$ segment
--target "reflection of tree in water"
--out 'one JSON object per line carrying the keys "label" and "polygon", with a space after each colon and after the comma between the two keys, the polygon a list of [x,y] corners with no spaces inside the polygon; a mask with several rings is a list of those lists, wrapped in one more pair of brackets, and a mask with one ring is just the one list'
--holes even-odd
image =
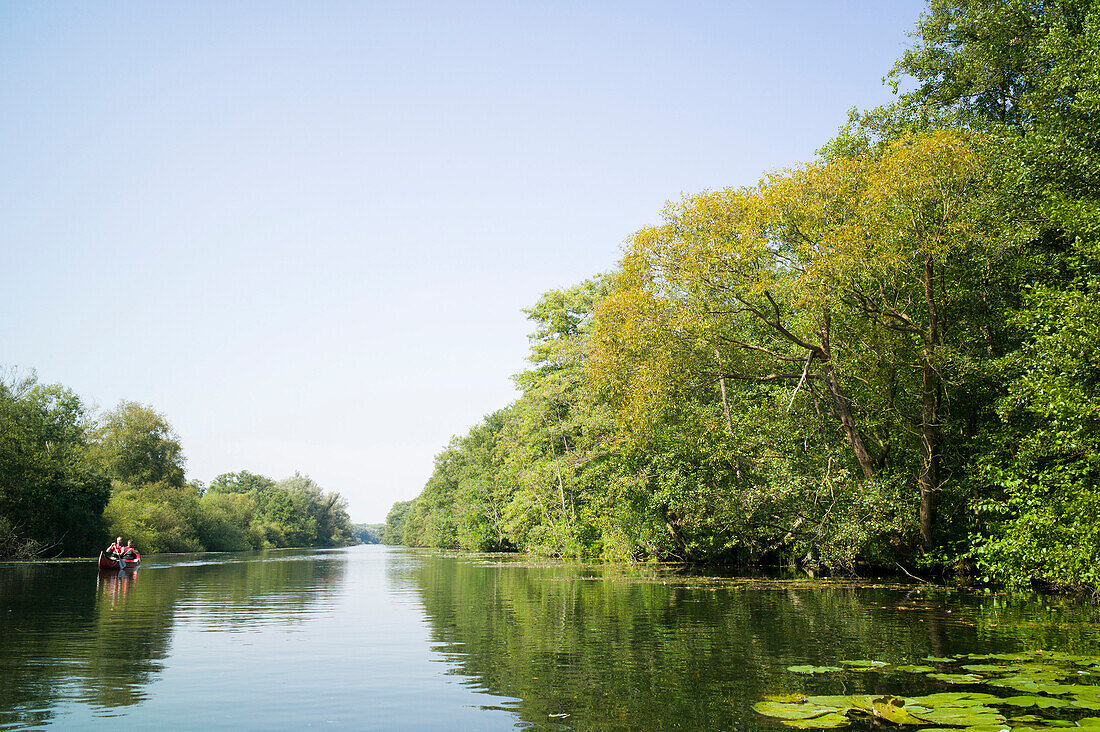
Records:
{"label": "reflection of tree in water", "polygon": [[257,553],[204,564],[146,567],[130,573],[96,575],[87,564],[53,564],[0,567],[0,726],[44,724],[52,715],[52,708],[67,699],[106,709],[139,703],[170,651],[172,628],[185,620],[220,629],[230,626],[238,630],[255,624],[300,622],[312,604],[325,599],[344,578],[344,561],[322,554]]}
{"label": "reflection of tree in water", "polygon": [[[1036,643],[1048,648],[1096,648],[1097,629],[1080,623],[1095,617],[1095,610],[1073,603],[1049,612],[1036,600],[1014,602],[913,588],[718,582],[669,576],[649,570],[558,566],[539,567],[493,566],[466,559],[421,555],[410,578],[419,591],[439,649],[476,688],[518,699],[515,709],[523,719],[541,726],[554,723],[585,728],[740,728],[761,726],[750,707],[762,694],[795,690],[823,693],[845,693],[933,689],[928,679],[874,674],[808,678],[785,671],[788,666],[804,663],[835,664],[840,660],[866,658],[909,664],[926,655],[1026,648]],[[394,578],[406,572],[407,557],[395,561]]]}

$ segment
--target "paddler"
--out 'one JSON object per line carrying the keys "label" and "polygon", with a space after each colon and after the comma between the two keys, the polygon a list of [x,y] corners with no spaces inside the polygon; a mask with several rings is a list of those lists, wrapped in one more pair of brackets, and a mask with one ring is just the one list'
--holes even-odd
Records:
{"label": "paddler", "polygon": [[122,544],[122,536],[116,538],[115,542],[106,549],[105,553],[109,558],[120,559],[126,549]]}

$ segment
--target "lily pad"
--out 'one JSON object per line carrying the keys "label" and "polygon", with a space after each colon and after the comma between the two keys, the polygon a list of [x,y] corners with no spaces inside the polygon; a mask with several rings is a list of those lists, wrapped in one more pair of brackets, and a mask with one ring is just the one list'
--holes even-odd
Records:
{"label": "lily pad", "polygon": [[938,692],[911,699],[909,703],[914,703],[929,707],[946,706],[974,706],[986,704],[997,701],[1000,697],[992,694],[977,692]]}
{"label": "lily pad", "polygon": [[784,720],[802,720],[816,718],[830,713],[835,714],[836,708],[829,706],[823,706],[805,702],[786,703],[770,701],[763,701],[753,705],[753,710],[762,715]]}
{"label": "lily pad", "polygon": [[[1041,725],[1043,729],[1051,729],[1061,727],[1077,727],[1076,723],[1068,720],[1056,719],[1047,718],[1032,714],[1009,717],[1008,721],[1012,723],[1033,725],[1029,728],[1035,729],[1036,724]],[[1013,732],[1022,728],[1014,727]]]}
{"label": "lily pad", "polygon": [[873,714],[874,702],[875,696],[871,695],[851,695],[847,697],[850,708],[859,710],[868,714]]}
{"label": "lily pad", "polygon": [[1100,700],[1088,698],[1075,698],[1069,703],[1074,707],[1094,711],[1100,711]]}
{"label": "lily pad", "polygon": [[988,685],[1011,689],[1021,692],[1035,693],[1039,692],[1041,683],[1021,677],[1011,677],[1000,679],[994,679],[987,681]]}
{"label": "lily pad", "polygon": [[1005,719],[997,710],[985,704],[995,702],[998,698],[992,695],[983,693],[948,693],[944,692],[911,699],[906,708],[909,714],[923,721],[935,724],[962,727],[1000,725],[1005,724]]}
{"label": "lily pad", "polygon": [[938,657],[929,655],[931,656],[922,657],[924,658],[922,660],[939,663],[952,663],[956,661],[956,659],[947,657]]}
{"label": "lily pad", "polygon": [[873,697],[869,695],[822,695],[820,696],[811,696],[806,698],[806,702],[820,706],[831,707],[839,713],[846,713],[852,709],[856,709],[870,713]]}
{"label": "lily pad", "polygon": [[967,706],[965,707],[944,707],[929,709],[910,708],[909,713],[914,717],[922,721],[940,725],[969,727],[974,726],[1001,725],[1005,724],[1006,718],[990,707],[980,706]]}
{"label": "lily pad", "polygon": [[1002,673],[1015,671],[1017,667],[1001,664],[967,664],[960,667],[964,670],[977,673]]}
{"label": "lily pad", "polygon": [[921,674],[935,672],[935,668],[930,666],[922,665],[902,665],[893,667],[891,670],[898,672]]}
{"label": "lily pad", "polygon": [[1012,667],[1017,673],[1025,675],[1048,674],[1060,677],[1067,675],[1069,673],[1066,668],[1044,662],[1029,661],[1025,663],[1015,665]]}
{"label": "lily pad", "polygon": [[847,716],[837,713],[829,713],[816,718],[800,720],[785,720],[781,723],[789,727],[804,729],[825,729],[845,727],[850,725],[851,721]]}
{"label": "lily pad", "polygon": [[1085,656],[1077,654],[1073,654],[1062,652],[1043,652],[1040,654],[1036,654],[1040,657],[1058,661],[1065,663],[1092,663],[1100,660],[1100,658],[1092,656]]}
{"label": "lily pad", "polygon": [[768,695],[764,697],[764,701],[790,704],[791,703],[801,703],[807,701],[807,697],[805,695],[796,693],[792,693],[788,694],[780,694]]}
{"label": "lily pad", "polygon": [[1053,695],[1059,695],[1072,694],[1081,687],[1066,684],[1048,683],[1041,684],[1038,684],[1038,690],[1043,693]]}
{"label": "lily pad", "polygon": [[788,671],[803,674],[816,674],[841,671],[844,669],[834,666],[797,665],[799,666],[791,666],[787,668]]}
{"label": "lily pad", "polygon": [[1043,709],[1068,707],[1070,703],[1066,701],[1049,697],[1033,696],[1017,696],[1000,699],[995,705],[1007,705],[1023,707],[1035,707]]}
{"label": "lily pad", "polygon": [[890,665],[887,662],[871,660],[843,660],[839,662],[844,666],[849,667],[857,667],[878,668]]}
{"label": "lily pad", "polygon": [[975,684],[980,683],[984,680],[983,677],[973,674],[928,673],[926,677],[946,682],[950,684]]}
{"label": "lily pad", "polygon": [[875,717],[900,725],[921,724],[923,720],[916,718],[905,709],[906,700],[898,697],[883,696],[872,700],[872,711]]}
{"label": "lily pad", "polygon": [[1100,717],[1086,717],[1078,720],[1078,726],[1086,728],[1100,729]]}

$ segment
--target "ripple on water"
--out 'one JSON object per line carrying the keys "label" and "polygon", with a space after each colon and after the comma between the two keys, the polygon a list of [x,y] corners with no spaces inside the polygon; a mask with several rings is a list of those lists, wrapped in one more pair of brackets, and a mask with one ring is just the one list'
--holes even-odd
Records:
{"label": "ripple on water", "polygon": [[340,551],[158,556],[134,573],[99,578],[91,566],[76,564],[0,568],[0,727],[141,728],[170,725],[175,729],[335,726],[357,729],[513,729],[517,724],[560,729],[644,727],[742,729],[779,729],[750,710],[763,694],[786,690],[838,693],[880,688],[884,678],[874,673],[827,678],[801,677],[786,668],[799,665],[837,665],[841,660],[865,658],[912,664],[925,656],[1038,647],[1097,652],[1097,610],[1065,601],[978,595],[890,584],[862,587],[849,583],[774,582],[683,574],[671,567],[615,567],[362,547]]}

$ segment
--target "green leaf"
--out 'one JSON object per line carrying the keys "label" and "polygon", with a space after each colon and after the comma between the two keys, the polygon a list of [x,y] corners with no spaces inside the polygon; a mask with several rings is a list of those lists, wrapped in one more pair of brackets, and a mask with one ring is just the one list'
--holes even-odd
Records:
{"label": "green leaf", "polygon": [[786,726],[803,729],[825,729],[845,727],[851,724],[851,720],[847,716],[836,713],[831,713],[816,718],[801,720],[785,720],[781,723]]}
{"label": "green leaf", "polygon": [[946,682],[950,684],[974,684],[981,683],[984,679],[980,676],[971,674],[928,673],[926,677]]}
{"label": "green leaf", "polygon": [[799,666],[791,666],[787,668],[788,671],[803,674],[816,674],[842,671],[843,669],[839,667],[830,666],[797,665]]}
{"label": "green leaf", "polygon": [[905,708],[906,700],[899,697],[884,696],[872,699],[872,711],[875,717],[900,725],[919,724],[923,722],[909,713]]}
{"label": "green leaf", "polygon": [[992,694],[977,692],[939,692],[911,699],[909,703],[915,703],[929,707],[951,706],[955,707],[964,706],[974,706],[986,704],[997,701],[1001,698]]}
{"label": "green leaf", "polygon": [[836,712],[836,707],[818,705],[805,702],[786,703],[766,701],[753,704],[753,710],[762,715],[787,720],[798,720],[809,719]]}
{"label": "green leaf", "polygon": [[979,673],[1003,673],[1017,670],[1015,666],[1000,664],[970,664],[961,666],[963,670]]}
{"label": "green leaf", "polygon": [[1043,709],[1050,708],[1060,708],[1070,706],[1069,702],[1048,697],[1034,696],[1016,696],[1001,699],[993,704],[1000,705],[1007,705],[1023,707],[1035,707]]}
{"label": "green leaf", "polygon": [[908,712],[914,717],[920,720],[940,725],[969,727],[974,726],[1000,725],[1005,723],[1005,717],[1001,715],[994,709],[983,706],[965,706],[961,707],[944,707],[925,710],[911,707]]}

